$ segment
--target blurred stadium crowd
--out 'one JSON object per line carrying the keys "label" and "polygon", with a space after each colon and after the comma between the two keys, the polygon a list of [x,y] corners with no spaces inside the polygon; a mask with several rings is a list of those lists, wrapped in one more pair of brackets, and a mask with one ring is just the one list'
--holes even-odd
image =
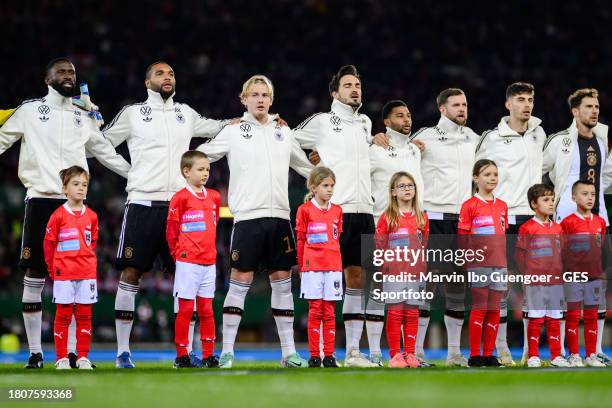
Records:
{"label": "blurred stadium crowd", "polygon": [[[536,91],[535,115],[543,120],[543,127],[549,135],[567,127],[571,119],[565,98],[577,87],[593,87],[600,90],[601,121],[606,123],[610,110],[610,73],[612,66],[612,43],[607,40],[612,19],[612,8],[607,1],[595,0],[587,3],[525,0],[487,3],[447,2],[284,0],[241,1],[235,0],[169,1],[28,1],[18,2],[0,1],[0,41],[3,57],[0,66],[0,110],[15,107],[23,100],[44,96],[43,70],[48,60],[65,54],[75,62],[79,82],[87,82],[93,98],[108,123],[123,105],[146,99],[143,74],[148,63],[164,59],[172,65],[177,75],[177,100],[187,103],[206,117],[220,118],[239,117],[243,111],[237,97],[241,83],[252,74],[263,73],[272,79],[276,88],[273,110],[294,126],[316,111],[329,111],[330,99],[326,83],[341,64],[354,64],[361,70],[364,92],[364,112],[372,118],[374,132],[384,130],[379,111],[387,99],[405,99],[413,114],[413,130],[436,123],[439,116],[434,99],[439,90],[452,86],[466,90],[470,110],[468,125],[479,133],[495,126],[504,114],[504,90],[509,83],[519,80],[534,83]],[[16,175],[19,149],[16,145],[0,158],[0,299],[20,299],[22,273],[18,270],[24,191]],[[99,267],[100,293],[115,294],[119,274],[113,264],[125,197],[125,181],[95,162],[91,163],[92,180],[88,200],[100,217]],[[134,333],[136,339],[163,340],[170,317],[143,303]],[[232,220],[226,220],[219,230],[218,293],[225,292],[228,266],[228,243]],[[159,271],[152,271],[141,284],[141,295],[171,292],[171,281]],[[209,186],[218,189],[226,201],[228,173],[225,162],[213,165]],[[302,179],[294,173],[290,181],[291,200],[294,211],[305,191]],[[20,330],[21,313],[10,316],[1,313],[0,331]],[[108,321],[108,335],[99,334],[103,339],[114,340],[114,322]],[[265,291],[267,284],[261,280],[252,292]],[[124,145],[118,151],[127,156]]]}

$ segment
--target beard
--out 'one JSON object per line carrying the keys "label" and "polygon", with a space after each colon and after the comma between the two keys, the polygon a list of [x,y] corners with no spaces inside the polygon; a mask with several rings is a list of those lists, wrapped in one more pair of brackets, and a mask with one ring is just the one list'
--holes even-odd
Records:
{"label": "beard", "polygon": [[451,121],[460,126],[465,126],[466,122],[467,124],[467,119],[466,117],[458,118],[460,117],[455,117],[451,119]]}
{"label": "beard", "polygon": [[[69,81],[64,81],[60,82],[59,80],[55,80],[50,83],[50,86],[54,89],[61,95],[65,97],[70,97],[75,96],[76,83]],[[67,84],[72,84],[72,87],[69,87],[63,86]]]}
{"label": "beard", "polygon": [[361,100],[355,101],[351,98],[343,98],[339,101],[353,108],[357,108],[361,106]]}
{"label": "beard", "polygon": [[161,97],[165,100],[171,97],[175,92],[175,86],[172,86],[171,90],[170,91],[166,91],[163,89],[163,85],[159,86],[153,86],[150,88],[154,91],[159,93]]}
{"label": "beard", "polygon": [[588,120],[582,120],[580,121],[582,125],[589,129],[593,129],[597,124],[597,122],[593,123],[589,122],[591,121],[587,119]]}

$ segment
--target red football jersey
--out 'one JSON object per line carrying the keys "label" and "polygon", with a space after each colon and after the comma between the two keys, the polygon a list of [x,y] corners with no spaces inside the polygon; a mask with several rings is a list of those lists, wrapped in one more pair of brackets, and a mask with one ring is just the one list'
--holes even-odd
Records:
{"label": "red football jersey", "polygon": [[220,203],[220,195],[216,190],[206,189],[201,193],[194,192],[189,186],[175,193],[169,205],[166,236],[170,251],[175,260],[183,262],[205,265],[211,265],[216,263],[216,227],[218,223]]}
{"label": "red football jersey", "polygon": [[525,275],[531,276],[540,275],[545,275],[549,277],[549,282],[534,282],[530,284],[562,284],[563,263],[562,254],[564,246],[564,241],[563,230],[561,226],[553,221],[542,222],[534,217],[526,222],[519,228],[516,245],[515,257],[520,270]]}
{"label": "red football jersey", "polygon": [[296,223],[296,229],[298,241],[298,264],[301,272],[310,271],[342,271],[342,263],[339,240],[342,229],[342,211],[341,207],[330,202],[328,209],[322,209],[315,203],[314,199],[301,205],[297,210]]}
{"label": "red football jersey", "polygon": [[565,268],[567,272],[587,272],[590,279],[599,279],[603,276],[602,267],[602,246],[605,238],[606,226],[605,220],[597,215],[593,214],[586,218],[576,212],[568,216],[562,220],[561,225],[566,237],[567,244],[564,252]]}
{"label": "red football jersey", "polygon": [[[399,225],[395,230],[389,231],[386,213],[382,214],[378,221],[376,232],[376,245],[377,249],[390,249],[406,247],[413,251],[414,257],[419,253],[414,251],[419,249],[423,250],[427,247],[427,243],[429,232],[429,221],[427,215],[423,213],[425,220],[425,226],[422,228],[418,228],[417,219],[415,212],[401,214]],[[420,256],[415,263],[413,259],[406,262],[391,262],[387,263],[384,273],[397,274],[401,272],[416,273],[427,273],[427,265],[423,256]]]}
{"label": "red football jersey", "polygon": [[462,238],[468,248],[475,250],[484,250],[484,261],[466,265],[477,267],[507,267],[506,250],[506,242],[505,233],[508,223],[508,211],[507,204],[502,200],[498,198],[491,200],[487,200],[476,194],[469,199],[465,201],[462,205],[459,217],[458,228],[460,235],[470,235],[470,238]]}
{"label": "red football jersey", "polygon": [[71,280],[96,279],[97,261],[95,253],[95,249],[98,238],[98,218],[96,213],[85,205],[81,211],[73,212],[66,202],[52,214],[47,224],[43,247],[45,259],[49,273],[54,280]]}

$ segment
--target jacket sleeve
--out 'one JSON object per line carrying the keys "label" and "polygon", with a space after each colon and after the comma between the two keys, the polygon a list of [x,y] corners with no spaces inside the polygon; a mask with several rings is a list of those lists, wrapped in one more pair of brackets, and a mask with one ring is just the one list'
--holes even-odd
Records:
{"label": "jacket sleeve", "polygon": [[218,120],[206,118],[198,113],[190,107],[189,107],[194,117],[193,137],[205,138],[208,139],[214,139],[229,122],[226,120]]}
{"label": "jacket sleeve", "polygon": [[293,135],[295,139],[298,143],[303,149],[309,149],[316,150],[318,139],[320,134],[319,129],[319,120],[320,112],[311,116],[305,120],[293,130]]}
{"label": "jacket sleeve", "polygon": [[129,106],[125,106],[113,119],[107,126],[103,128],[102,132],[105,138],[115,147],[127,140],[131,132],[129,118]]}
{"label": "jacket sleeve", "polygon": [[610,193],[612,189],[612,151],[608,155],[605,162],[603,169],[602,181],[603,185],[602,186],[605,193]]}
{"label": "jacket sleeve", "polygon": [[229,153],[229,139],[231,136],[231,127],[226,127],[213,139],[209,139],[207,142],[202,144],[197,147],[197,151],[198,150],[206,154],[211,162],[215,162],[219,160],[225,156]]}
{"label": "jacket sleeve", "polygon": [[492,131],[490,130],[484,132],[480,138],[476,148],[475,160],[491,158],[491,154],[492,154],[490,146],[491,136]]}
{"label": "jacket sleeve", "polygon": [[53,261],[57,243],[59,230],[58,227],[58,218],[54,212],[47,223],[46,230],[43,245],[43,250],[45,262],[47,266],[47,270],[52,279],[54,274],[53,265]]}
{"label": "jacket sleeve", "polygon": [[556,140],[552,139],[546,141],[543,150],[543,166],[542,170],[544,175],[548,174],[554,169],[556,158],[558,151],[558,145]]}
{"label": "jacket sleeve", "polygon": [[85,145],[86,150],[90,153],[102,164],[109,169],[125,178],[126,179],[131,166],[121,155],[119,155],[116,151],[110,141],[106,139],[100,131],[92,125],[89,139]]}
{"label": "jacket sleeve", "polygon": [[292,145],[291,150],[290,161],[289,166],[293,169],[299,174],[305,178],[307,178],[314,167],[309,161],[305,153],[300,146],[298,142],[289,131],[288,133],[291,140]]}
{"label": "jacket sleeve", "polygon": [[6,119],[4,123],[0,128],[0,154],[4,153],[7,150],[24,135],[23,113],[24,115],[23,109],[16,109]]}

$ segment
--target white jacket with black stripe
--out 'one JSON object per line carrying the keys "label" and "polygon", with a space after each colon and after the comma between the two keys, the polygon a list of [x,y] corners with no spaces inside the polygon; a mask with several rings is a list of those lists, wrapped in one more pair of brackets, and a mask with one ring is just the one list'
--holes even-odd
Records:
{"label": "white jacket with black stripe", "polygon": [[501,120],[496,128],[484,132],[478,144],[476,151],[476,160],[485,159],[493,160],[497,164],[499,177],[495,195],[507,203],[510,216],[533,214],[527,199],[527,191],[533,185],[542,182],[542,149],[546,140],[546,135],[541,125],[541,120],[532,116],[527,123],[527,129],[524,135],[521,135],[509,127],[508,123],[509,117],[505,116]]}
{"label": "white jacket with black stripe", "polygon": [[288,194],[288,179],[290,167],[304,177],[308,177],[313,167],[288,128],[277,124],[277,115],[269,115],[266,123],[261,124],[250,113],[244,113],[240,123],[226,126],[215,138],[197,148],[206,154],[213,163],[226,155],[230,171],[229,191],[228,196],[229,206],[236,222],[267,217],[290,219],[290,210]]}
{"label": "white jacket with black stripe", "polygon": [[369,153],[369,142],[371,138],[371,121],[366,115],[353,111],[352,107],[334,99],[331,108],[330,112],[312,115],[293,130],[295,137],[302,148],[316,150],[321,158],[321,165],[328,167],[335,173],[336,181],[332,202],[342,207],[343,213],[373,213],[373,202],[371,188]]}
{"label": "white jacket with black stripe", "polygon": [[62,192],[62,185],[59,175],[60,170],[75,165],[88,169],[86,155],[92,155],[105,166],[126,178],[131,166],[113,147],[102,135],[97,127],[95,120],[88,116],[87,112],[73,105],[71,98],[62,96],[53,87],[48,87],[49,92],[44,98],[25,101],[17,108],[0,129],[0,155],[21,139],[18,176],[27,190],[26,196],[30,198],[66,198]]}
{"label": "white jacket with black stripe", "polygon": [[[547,174],[554,186],[555,196],[555,210],[558,206],[559,202],[567,189],[571,188],[571,185],[566,185],[571,168],[574,149],[577,149],[578,134],[578,130],[575,119],[568,129],[550,135],[545,144],[543,150],[543,175]],[[605,160],[602,168],[600,192],[600,216],[605,210],[605,203],[603,199],[603,192],[612,186],[612,160],[607,150],[608,144],[608,126],[604,124],[599,123],[593,128],[593,132],[603,148],[602,157]]]}
{"label": "white jacket with black stripe", "polygon": [[115,147],[127,140],[132,167],[129,172],[126,189],[129,201],[169,201],[176,192],[185,186],[185,181],[180,172],[180,160],[183,153],[188,150],[192,137],[214,138],[228,122],[204,118],[186,104],[175,102],[172,96],[164,101],[159,93],[148,89],[148,99],[144,102],[125,106],[103,130],[104,135]]}
{"label": "white jacket with black stripe", "polygon": [[421,169],[424,185],[424,208],[430,215],[430,219],[437,219],[430,213],[438,213],[459,214],[463,202],[472,196],[472,170],[475,160],[475,151],[479,136],[468,127],[458,125],[442,115],[437,125],[433,127],[421,129],[412,136],[410,140],[420,140],[424,142],[426,147],[421,156]]}

